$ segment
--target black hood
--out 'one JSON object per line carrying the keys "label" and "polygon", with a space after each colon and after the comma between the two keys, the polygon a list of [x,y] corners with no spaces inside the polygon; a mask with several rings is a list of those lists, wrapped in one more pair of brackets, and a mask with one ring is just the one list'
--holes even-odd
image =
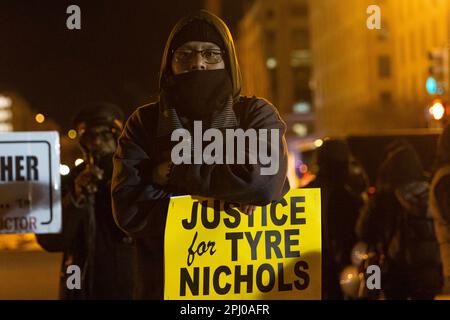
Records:
{"label": "black hood", "polygon": [[[161,65],[159,82],[160,100],[164,100],[164,96],[167,88],[170,84],[172,75],[171,66],[170,62],[172,57],[171,49],[173,40],[179,31],[180,32],[183,28],[183,27],[195,20],[202,20],[207,22],[216,29],[218,33],[222,38],[226,55],[225,59],[226,64],[226,68],[229,72],[233,87],[232,94],[235,101],[239,98],[242,80],[233,39],[227,25],[218,17],[205,10],[200,10],[179,20],[172,30],[166,43]],[[165,107],[163,102],[163,108]]]}
{"label": "black hood", "polygon": [[401,141],[399,140],[392,143],[386,148],[384,158],[379,170],[377,185],[378,185],[377,189],[386,189],[393,190],[409,183],[416,181],[426,180],[422,164],[417,153],[412,146],[405,141]]}

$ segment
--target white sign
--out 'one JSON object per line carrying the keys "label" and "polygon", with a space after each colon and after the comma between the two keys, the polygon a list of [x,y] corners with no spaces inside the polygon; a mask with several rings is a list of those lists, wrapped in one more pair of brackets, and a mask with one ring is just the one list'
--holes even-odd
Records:
{"label": "white sign", "polygon": [[0,134],[0,233],[59,233],[61,229],[61,211],[60,178],[59,168],[60,162],[60,148],[58,132],[9,132]]}

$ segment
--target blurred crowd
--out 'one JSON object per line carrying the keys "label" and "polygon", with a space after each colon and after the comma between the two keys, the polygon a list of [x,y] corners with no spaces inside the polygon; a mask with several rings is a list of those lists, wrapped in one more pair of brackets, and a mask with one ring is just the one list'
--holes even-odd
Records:
{"label": "blurred crowd", "polygon": [[[450,126],[447,125],[439,139],[433,172],[426,172],[414,147],[406,141],[400,139],[392,142],[384,149],[383,160],[378,169],[375,185],[370,187],[365,170],[353,157],[345,140],[326,140],[316,153],[316,159],[318,170],[316,178],[305,187],[318,187],[322,189],[323,279],[323,299],[433,299],[450,293]],[[367,283],[372,275],[379,277],[378,285],[369,287]],[[369,272],[367,268],[372,265],[379,267],[380,275]]]}

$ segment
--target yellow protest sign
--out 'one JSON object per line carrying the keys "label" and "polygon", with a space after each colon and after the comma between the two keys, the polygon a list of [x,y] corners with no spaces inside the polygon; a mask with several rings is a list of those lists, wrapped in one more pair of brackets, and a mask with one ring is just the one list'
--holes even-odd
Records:
{"label": "yellow protest sign", "polygon": [[165,235],[165,299],[219,300],[260,299],[321,299],[321,234],[320,189],[292,189],[282,200],[263,207],[258,207],[252,215],[241,214],[238,204],[185,196],[172,198],[169,205]]}

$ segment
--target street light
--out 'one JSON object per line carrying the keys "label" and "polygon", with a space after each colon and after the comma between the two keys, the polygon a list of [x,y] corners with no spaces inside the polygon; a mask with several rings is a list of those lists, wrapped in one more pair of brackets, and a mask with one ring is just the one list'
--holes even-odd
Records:
{"label": "street light", "polygon": [[68,137],[73,140],[74,139],[77,137],[77,133],[76,130],[72,129],[68,131]]}
{"label": "street light", "polygon": [[443,117],[445,113],[445,108],[440,100],[436,100],[432,103],[434,104],[429,108],[429,112],[435,120],[441,120]]}
{"label": "street light", "polygon": [[275,69],[277,66],[277,60],[275,58],[271,57],[267,59],[266,64],[267,68],[270,69]]}
{"label": "street light", "polygon": [[36,114],[35,118],[36,122],[40,123],[40,124],[44,122],[45,120],[45,116],[43,114],[39,113],[37,114]]}
{"label": "street light", "polygon": [[70,172],[70,167],[64,164],[60,164],[60,174],[64,176],[69,174]]}
{"label": "street light", "polygon": [[317,139],[314,141],[314,145],[318,148],[322,146],[323,144],[323,140],[321,139]]}
{"label": "street light", "polygon": [[448,71],[449,65],[449,53],[447,48],[437,49],[428,51],[428,65],[429,77],[427,81],[427,91],[431,94],[435,94],[442,95],[447,91],[448,87],[449,75]]}
{"label": "street light", "polygon": [[83,159],[79,158],[75,160],[75,166],[77,166],[81,165],[84,161]]}
{"label": "street light", "polygon": [[438,90],[438,85],[436,79],[431,76],[427,78],[426,85],[426,89],[428,93],[428,94],[433,95],[437,94]]}

